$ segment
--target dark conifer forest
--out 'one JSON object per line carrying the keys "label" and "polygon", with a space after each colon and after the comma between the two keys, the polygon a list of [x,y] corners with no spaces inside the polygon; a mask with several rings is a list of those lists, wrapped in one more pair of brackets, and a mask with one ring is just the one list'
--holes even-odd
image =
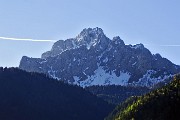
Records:
{"label": "dark conifer forest", "polygon": [[19,69],[15,68],[2,68],[1,66],[0,71],[0,120],[103,120],[105,116],[107,116],[109,112],[111,112],[114,107],[113,105],[109,104],[101,99],[98,98],[90,93],[79,87],[66,84],[60,81],[55,80],[43,74],[37,73],[29,73]]}
{"label": "dark conifer forest", "polygon": [[99,97],[100,98],[101,98],[110,103],[117,105],[123,102],[128,98],[132,96],[140,96],[145,94],[146,93],[150,92],[151,89],[147,88],[148,87],[133,86],[129,86],[113,85],[110,85],[106,86],[94,86],[86,87],[85,89],[91,92],[95,95]]}
{"label": "dark conifer forest", "polygon": [[176,75],[172,81],[167,85],[161,88],[155,90],[142,96],[138,97],[132,97],[128,99],[123,103],[116,107],[112,113],[105,119],[108,120],[179,120],[180,114],[179,107],[180,109],[180,75]]}

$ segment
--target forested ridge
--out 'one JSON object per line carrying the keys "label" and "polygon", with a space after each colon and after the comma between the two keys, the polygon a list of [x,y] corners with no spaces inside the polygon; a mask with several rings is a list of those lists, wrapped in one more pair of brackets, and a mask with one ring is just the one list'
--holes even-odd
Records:
{"label": "forested ridge", "polygon": [[94,86],[86,87],[85,89],[96,95],[100,98],[101,98],[110,103],[117,105],[123,102],[128,98],[132,96],[140,96],[145,94],[146,93],[150,92],[151,89],[146,88],[148,87],[132,86],[128,86],[112,85],[109,85],[105,86]]}
{"label": "forested ridge", "polygon": [[179,107],[180,109],[180,75],[176,75],[170,83],[163,87],[155,90],[142,96],[138,97],[132,97],[128,99],[123,103],[115,108],[115,110],[105,119],[108,120],[179,120],[180,116]]}
{"label": "forested ridge", "polygon": [[103,120],[113,108],[114,106],[98,98],[94,95],[77,86],[69,85],[51,78],[43,74],[33,72],[29,73],[19,69],[15,68],[2,68],[1,66],[0,71],[0,119],[3,120]]}

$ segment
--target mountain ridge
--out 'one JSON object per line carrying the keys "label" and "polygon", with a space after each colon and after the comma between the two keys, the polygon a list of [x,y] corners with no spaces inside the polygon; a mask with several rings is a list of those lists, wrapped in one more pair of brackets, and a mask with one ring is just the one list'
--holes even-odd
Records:
{"label": "mountain ridge", "polygon": [[180,66],[173,64],[172,62],[158,54],[152,54],[143,44],[129,45],[125,45],[124,41],[118,36],[114,37],[111,41],[104,33],[102,29],[97,27],[98,28],[90,28],[84,29],[77,37],[64,40],[60,40],[55,43],[50,51],[43,53],[41,58],[30,58],[26,56],[22,57],[19,67],[24,70],[32,72],[32,71],[45,73],[53,77],[71,84],[76,84],[82,87],[90,86],[95,85],[121,85],[125,86],[129,85],[136,86],[144,86],[151,87],[158,83],[163,81],[167,78],[172,76],[180,71]]}

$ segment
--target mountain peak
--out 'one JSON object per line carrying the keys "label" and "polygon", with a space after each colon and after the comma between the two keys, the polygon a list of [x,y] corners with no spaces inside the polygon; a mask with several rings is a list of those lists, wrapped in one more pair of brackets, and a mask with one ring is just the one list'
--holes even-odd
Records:
{"label": "mountain peak", "polygon": [[81,35],[94,34],[92,33],[99,35],[100,34],[104,34],[103,30],[101,28],[97,27],[95,28],[87,28],[83,29],[81,33],[79,34]]}
{"label": "mountain peak", "polygon": [[97,39],[101,36],[105,36],[103,30],[101,28],[95,27],[97,28],[87,28],[83,29],[77,37],[76,37],[78,41],[80,41],[84,38],[88,38]]}
{"label": "mountain peak", "polygon": [[114,36],[116,37],[113,37],[112,41],[113,41],[117,44],[125,45],[124,41],[118,36]]}
{"label": "mountain peak", "polygon": [[108,41],[109,43],[109,38],[106,37],[102,29],[97,27],[95,28],[86,28],[81,31],[83,32],[79,32],[81,33],[74,39],[76,39],[76,43],[79,45],[84,45],[88,48],[86,49],[90,49],[90,47],[98,45],[99,47],[104,48],[106,45],[107,47]]}
{"label": "mountain peak", "polygon": [[145,48],[143,44],[141,43],[139,44],[131,45],[130,44],[131,48],[138,49],[144,49]]}

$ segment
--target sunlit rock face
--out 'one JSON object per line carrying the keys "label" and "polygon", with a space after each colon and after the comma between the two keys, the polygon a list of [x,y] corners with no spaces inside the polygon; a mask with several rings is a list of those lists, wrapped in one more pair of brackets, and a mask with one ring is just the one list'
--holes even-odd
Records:
{"label": "sunlit rock face", "polygon": [[107,37],[106,36],[101,28],[87,28],[82,31],[77,37],[64,40],[60,40],[55,43],[50,51],[43,53],[41,58],[32,58],[24,56],[22,58],[19,67],[24,70],[32,72],[39,72],[47,74],[53,77],[71,84],[79,85],[83,87],[95,85],[121,85],[125,86],[129,85],[138,86],[144,86],[151,87],[158,83],[163,81],[167,78],[172,76],[180,71],[180,66],[174,64],[170,61],[162,57],[158,54],[153,55],[143,44],[129,45],[125,45],[124,41],[118,36],[114,37],[112,40]]}

